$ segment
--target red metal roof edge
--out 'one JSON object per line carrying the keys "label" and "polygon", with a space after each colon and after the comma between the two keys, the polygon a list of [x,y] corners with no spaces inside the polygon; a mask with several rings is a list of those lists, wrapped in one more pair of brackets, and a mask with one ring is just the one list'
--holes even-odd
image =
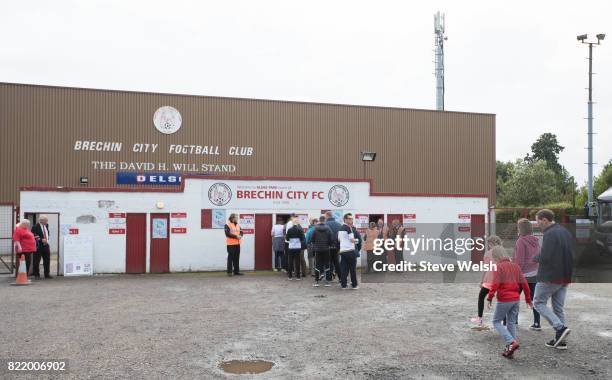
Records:
{"label": "red metal roof edge", "polygon": [[182,176],[182,180],[179,186],[172,188],[164,187],[144,188],[140,187],[136,188],[102,187],[79,187],[47,186],[21,186],[19,191],[78,192],[125,192],[148,193],[152,192],[161,193],[183,193],[186,179],[238,180],[247,181],[289,181],[334,182],[361,182],[369,184],[369,196],[376,196],[401,197],[450,197],[473,198],[488,198],[487,194],[446,193],[412,193],[390,192],[377,192],[373,191],[373,179],[341,178],[292,177],[272,176],[229,176],[199,175],[187,174]]}

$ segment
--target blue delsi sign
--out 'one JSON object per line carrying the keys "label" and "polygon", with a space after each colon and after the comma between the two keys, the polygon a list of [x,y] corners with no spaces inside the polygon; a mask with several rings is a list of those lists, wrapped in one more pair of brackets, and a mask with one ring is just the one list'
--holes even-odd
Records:
{"label": "blue delsi sign", "polygon": [[116,184],[128,184],[151,185],[180,185],[181,181],[181,173],[147,173],[125,172],[116,172]]}

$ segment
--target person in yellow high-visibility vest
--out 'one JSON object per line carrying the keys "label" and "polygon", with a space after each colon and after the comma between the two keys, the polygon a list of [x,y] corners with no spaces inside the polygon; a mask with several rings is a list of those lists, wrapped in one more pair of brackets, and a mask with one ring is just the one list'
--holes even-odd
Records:
{"label": "person in yellow high-visibility vest", "polygon": [[226,238],[227,250],[228,254],[227,259],[227,276],[236,275],[244,275],[239,270],[240,246],[243,234],[237,221],[237,214],[232,213],[229,217],[224,229]]}

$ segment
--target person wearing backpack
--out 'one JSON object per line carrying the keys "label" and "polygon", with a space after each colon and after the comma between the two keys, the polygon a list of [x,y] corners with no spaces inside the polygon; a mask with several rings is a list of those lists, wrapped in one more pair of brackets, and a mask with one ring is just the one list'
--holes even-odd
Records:
{"label": "person wearing backpack", "polygon": [[330,255],[330,247],[333,243],[333,237],[331,229],[325,224],[326,218],[322,215],[311,233],[309,242],[315,255],[315,281],[313,285],[315,287],[319,287],[319,281],[323,278],[325,278],[325,287],[330,287],[330,278],[327,277],[327,274],[330,270],[329,266],[330,262],[329,253]]}
{"label": "person wearing backpack", "polygon": [[329,280],[331,281],[332,277],[332,274],[334,271],[339,280],[341,271],[338,252],[339,248],[338,233],[342,225],[334,218],[331,211],[327,211],[325,214],[326,220],[326,225],[331,229],[332,233],[332,243],[330,246],[330,267],[334,267],[328,273]]}

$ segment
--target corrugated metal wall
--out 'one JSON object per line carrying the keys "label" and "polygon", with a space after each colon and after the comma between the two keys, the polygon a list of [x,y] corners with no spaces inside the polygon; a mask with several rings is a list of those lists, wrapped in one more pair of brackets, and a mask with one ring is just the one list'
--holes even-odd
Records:
{"label": "corrugated metal wall", "polygon": [[[358,154],[362,149],[378,152],[376,161],[367,165],[367,176],[374,180],[376,192],[444,193],[488,193],[492,204],[495,200],[495,115],[390,108],[144,93],[11,84],[0,84],[0,127],[2,132],[0,147],[0,201],[18,201],[18,186],[31,185],[78,186],[79,177],[88,176],[92,187],[115,186],[115,171],[93,170],[92,161],[190,163],[235,164],[236,175],[363,178],[363,167]],[[152,121],[154,112],[164,104],[178,108],[182,117],[182,128],[173,135],[164,135],[155,129]],[[219,145],[221,156],[168,155],[169,144]],[[123,143],[122,152],[93,152],[73,151],[74,140],[114,141]],[[230,146],[253,146],[256,153],[251,157],[228,156],[227,151]],[[160,144],[157,153],[133,153],[133,143]]]}

